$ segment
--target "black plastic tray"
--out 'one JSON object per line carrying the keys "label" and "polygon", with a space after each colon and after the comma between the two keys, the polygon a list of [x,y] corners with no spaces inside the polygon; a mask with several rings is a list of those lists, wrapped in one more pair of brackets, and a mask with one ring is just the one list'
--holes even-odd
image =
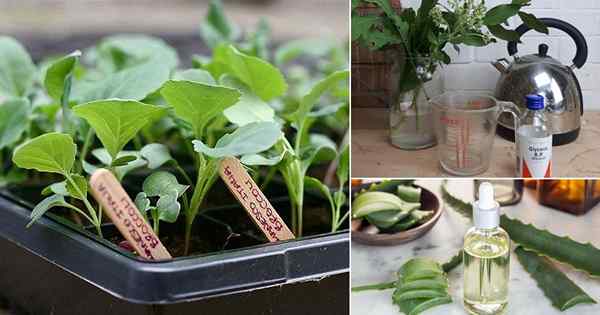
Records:
{"label": "black plastic tray", "polygon": [[206,314],[228,314],[239,311],[249,314],[313,314],[317,313],[348,314],[349,231],[302,238],[297,240],[261,245],[199,256],[184,257],[164,262],[147,262],[127,253],[108,241],[100,240],[90,233],[83,233],[47,217],[42,218],[28,229],[24,228],[29,220],[30,210],[0,195],[0,294],[34,314],[122,314],[184,314],[191,311]]}

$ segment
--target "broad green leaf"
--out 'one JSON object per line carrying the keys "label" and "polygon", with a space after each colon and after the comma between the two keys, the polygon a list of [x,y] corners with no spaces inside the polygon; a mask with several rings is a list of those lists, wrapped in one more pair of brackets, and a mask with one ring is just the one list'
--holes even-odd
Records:
{"label": "broad green leaf", "polygon": [[57,60],[51,64],[50,64],[45,73],[44,84],[47,92],[54,100],[56,102],[61,104],[62,112],[62,121],[63,127],[62,131],[70,134],[74,134],[76,122],[72,114],[69,103],[74,74],[81,54],[81,51],[76,51],[71,54]]}
{"label": "broad green leaf", "polygon": [[82,103],[97,100],[115,99],[138,100],[142,100],[160,88],[164,82],[168,80],[170,75],[170,70],[168,66],[160,62],[147,62],[145,63],[110,74],[99,80],[92,81],[88,80],[84,81],[75,81],[73,88],[72,99]]}
{"label": "broad green leaf", "polygon": [[156,204],[156,208],[159,214],[159,219],[167,222],[172,223],[176,222],[181,208],[180,204],[177,200],[179,195],[177,190],[173,189],[168,193],[162,194]]}
{"label": "broad green leaf", "polygon": [[321,134],[309,134],[309,144],[302,148],[301,157],[303,161],[309,165],[315,163],[317,164],[325,162],[330,161],[336,158],[337,154],[337,148],[335,142],[326,136]]}
{"label": "broad green leaf", "polygon": [[186,69],[188,70],[177,71],[173,76],[172,80],[183,81],[191,81],[209,85],[215,85],[217,84],[215,80],[212,76],[208,71],[200,69]]}
{"label": "broad green leaf", "polygon": [[[147,165],[147,161],[143,159],[138,151],[133,151],[125,150],[118,153],[116,159],[128,156],[129,157],[135,157],[135,159],[131,161],[127,162],[123,165],[115,167],[115,174],[119,180],[123,179],[125,175],[134,170],[143,167]],[[104,167],[113,165],[113,159],[105,148],[100,148],[92,150],[91,154],[99,161],[104,165],[100,166]],[[85,161],[84,160],[83,167],[86,173],[91,175],[96,170],[101,167],[99,167],[91,164]],[[131,158],[126,158],[127,160]]]}
{"label": "broad green leaf", "polygon": [[71,81],[73,77],[73,73],[76,67],[78,61],[81,55],[81,51],[77,51],[57,60],[50,65],[46,71],[44,83],[47,93],[57,102],[61,102],[64,94],[67,100],[71,89],[64,89],[70,85],[66,81]]}
{"label": "broad green leaf", "polygon": [[368,37],[373,32],[372,27],[380,21],[380,17],[371,15],[361,16],[356,15],[351,17],[351,38],[353,42],[364,36]]}
{"label": "broad green leaf", "polygon": [[221,81],[223,85],[239,90],[242,94],[238,102],[234,105],[226,109],[223,114],[232,123],[241,126],[254,122],[269,121],[274,121],[275,115],[274,109],[265,102],[255,95],[237,79],[228,75],[224,75]]}
{"label": "broad green leaf", "polygon": [[175,114],[181,119],[191,124],[193,128],[196,137],[202,137],[205,128],[208,122],[223,112],[223,110],[231,106],[237,102],[240,96],[239,92],[233,89],[219,86],[207,85],[189,81],[174,81],[172,80],[165,83],[160,92],[166,100],[175,110]]}
{"label": "broad green leaf", "polygon": [[225,135],[218,140],[214,148],[209,148],[200,140],[193,141],[195,151],[214,158],[220,158],[230,156],[237,156],[256,153],[264,151],[270,148],[279,140],[282,135],[281,128],[279,124],[272,122],[258,122],[248,124],[237,129],[232,133]]}
{"label": "broad green leaf", "polygon": [[481,47],[486,46],[486,42],[484,38],[481,34],[475,33],[467,33],[460,37],[460,41],[466,45],[471,46],[477,47]]}
{"label": "broad green leaf", "polygon": [[26,95],[32,88],[37,74],[37,70],[25,48],[13,38],[5,36],[0,36],[0,96],[6,96],[21,97]]}
{"label": "broad green leaf", "polygon": [[327,77],[316,84],[309,93],[303,97],[296,111],[293,115],[295,121],[299,122],[305,119],[312,110],[315,105],[323,94],[328,90],[334,87],[340,83],[340,81],[345,80],[349,77],[349,71],[345,70],[346,71],[338,71],[331,74]]}
{"label": "broad green leaf", "polygon": [[503,40],[510,41],[520,42],[520,34],[517,32],[513,30],[509,30],[504,28],[501,24],[497,25],[493,25],[487,27],[493,35]]}
{"label": "broad green leaf", "polygon": [[549,34],[549,32],[548,28],[544,23],[540,21],[532,14],[527,13],[522,11],[519,11],[518,15],[524,23],[532,29],[533,29],[541,33],[548,34]]}
{"label": "broad green leaf", "polygon": [[310,117],[315,118],[327,116],[335,114],[338,110],[347,105],[344,103],[336,103],[338,104],[334,104],[323,106],[318,109],[314,111],[312,111],[306,116]]}
{"label": "broad green leaf", "polygon": [[318,179],[313,177],[308,176],[304,176],[304,183],[306,188],[312,190],[318,191],[319,192],[326,198],[331,201],[332,201],[332,197],[330,189]]}
{"label": "broad green leaf", "polygon": [[10,99],[1,104],[0,105],[0,149],[11,146],[21,139],[22,134],[26,129],[29,121],[28,117],[29,113],[29,102],[25,99]]}
{"label": "broad green leaf", "polygon": [[338,165],[336,171],[336,173],[338,180],[340,186],[344,186],[344,184],[348,181],[349,173],[349,147],[347,144],[342,150],[339,156],[338,161]]}
{"label": "broad green leaf", "polygon": [[136,196],[134,202],[139,211],[143,213],[145,216],[145,212],[149,210],[151,207],[150,208],[150,203],[151,203],[145,192],[139,192]]}
{"label": "broad green leaf", "polygon": [[160,38],[139,34],[121,34],[103,38],[97,48],[98,59],[99,66],[105,70],[112,72],[118,71],[147,62],[151,60],[158,61],[169,69],[175,69],[179,63],[179,59],[176,50],[167,44]]}
{"label": "broad green leaf", "polygon": [[32,211],[30,215],[30,221],[27,225],[27,229],[35,222],[40,218],[49,210],[54,207],[58,207],[67,205],[64,199],[64,196],[60,195],[53,195],[46,198],[36,205]]}
{"label": "broad green leaf", "polygon": [[[204,63],[202,69],[206,70],[212,74],[213,78],[219,79],[222,75],[231,71],[229,65],[228,57],[229,45],[224,43],[218,45],[213,49],[212,54],[212,59],[208,62]],[[198,63],[195,64],[198,65]]]}
{"label": "broad green leaf", "polygon": [[316,57],[323,57],[330,53],[334,47],[335,41],[332,39],[301,39],[287,42],[278,47],[274,55],[275,64],[280,66],[292,61],[301,56],[306,55]]}
{"label": "broad green leaf", "polygon": [[32,139],[22,144],[15,149],[12,160],[18,167],[28,169],[34,169],[41,172],[47,172],[63,174],[69,174],[75,160],[76,150],[76,146],[71,136],[60,133],[48,133]]}
{"label": "broad green leaf", "polygon": [[78,174],[71,174],[70,176],[74,183],[71,183],[68,179],[66,182],[66,188],[70,196],[78,199],[83,200],[87,198],[88,186],[86,178]]}
{"label": "broad green leaf", "polygon": [[283,160],[284,155],[285,157],[285,152],[279,154],[270,155],[262,153],[243,155],[240,159],[241,163],[252,166],[255,165],[271,166],[276,165]]}
{"label": "broad green leaf", "polygon": [[168,172],[162,171],[153,173],[144,180],[143,185],[143,190],[148,197],[155,197],[168,194],[173,190],[177,192],[177,196],[181,196],[185,192],[189,186],[179,184],[176,177],[172,174]]}
{"label": "broad green leaf", "polygon": [[158,143],[151,143],[153,144],[148,144],[143,147],[140,151],[141,157],[148,161],[148,168],[153,169],[159,168],[159,167],[172,160],[174,160],[170,154],[168,147],[162,144]]}
{"label": "broad green leaf", "polygon": [[117,155],[131,139],[133,139],[140,129],[152,121],[156,120],[166,113],[165,108],[134,101],[113,99],[109,100],[94,101],[73,107],[73,112],[78,116],[86,120],[95,131],[98,137],[113,159],[117,158]]}
{"label": "broad green leaf", "polygon": [[520,5],[510,4],[502,4],[494,7],[487,12],[483,20],[484,24],[488,26],[494,25],[498,25],[506,21],[511,17],[517,15],[521,7]]}
{"label": "broad green leaf", "polygon": [[41,193],[44,196],[55,194],[65,196],[70,196],[70,195],[67,189],[67,185],[66,180],[60,182],[54,183],[44,188]]}
{"label": "broad green leaf", "polygon": [[123,166],[137,159],[138,157],[135,155],[123,155],[125,156],[120,156],[113,160],[110,166],[115,167]]}
{"label": "broad green leaf", "polygon": [[258,96],[265,101],[269,101],[284,94],[287,90],[287,85],[282,73],[276,68],[268,62],[256,57],[246,55],[240,52],[234,47],[230,45],[227,51],[227,63],[232,74],[243,82]]}
{"label": "broad green leaf", "polygon": [[212,0],[209,6],[207,15],[200,28],[201,35],[205,43],[212,48],[223,42],[231,42],[237,39],[240,33],[239,28],[225,16],[222,4],[220,0]]}

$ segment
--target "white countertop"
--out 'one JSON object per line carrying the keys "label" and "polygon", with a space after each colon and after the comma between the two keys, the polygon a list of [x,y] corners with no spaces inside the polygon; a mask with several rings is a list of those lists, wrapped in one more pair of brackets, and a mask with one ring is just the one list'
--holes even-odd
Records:
{"label": "white countertop", "polygon": [[[430,232],[421,238],[406,244],[389,247],[365,246],[352,241],[351,256],[351,278],[352,286],[394,281],[394,272],[411,257],[422,256],[434,258],[442,263],[448,261],[462,246],[462,237],[471,224],[469,220],[463,217],[447,206],[440,219]],[[518,205],[503,207],[502,212],[513,218],[518,218],[524,222],[533,224],[539,228],[547,229],[558,235],[567,235],[579,242],[589,242],[600,248],[600,204],[583,216],[576,216],[554,210],[539,205],[535,199],[532,190],[525,188],[523,199]],[[554,315],[596,315],[600,314],[600,304],[579,304],[562,313],[552,305],[518,261],[513,251],[511,255],[509,298],[509,304],[506,314],[513,315]],[[397,306],[392,304],[391,296],[393,290],[351,293],[352,315],[386,315],[401,314]],[[432,308],[421,314],[425,315],[444,315],[467,314],[462,305],[462,265],[450,272],[450,293],[453,299],[453,303]],[[572,280],[596,301],[600,303],[600,278],[593,279],[581,272],[575,271],[568,266],[559,266],[567,275]],[[451,194],[466,201],[473,201],[473,181],[465,179],[452,179],[448,188]],[[418,184],[429,189],[439,197],[441,180],[417,180]]]}

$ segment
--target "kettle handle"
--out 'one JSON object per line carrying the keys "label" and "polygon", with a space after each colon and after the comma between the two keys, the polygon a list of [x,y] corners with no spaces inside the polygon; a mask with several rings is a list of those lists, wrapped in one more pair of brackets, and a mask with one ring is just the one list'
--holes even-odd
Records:
{"label": "kettle handle", "polygon": [[[573,60],[573,65],[578,68],[580,68],[586,63],[588,56],[588,48],[586,40],[582,33],[572,25],[564,21],[553,18],[540,18],[539,20],[547,26],[546,27],[559,29],[569,35],[574,41],[576,45],[576,55]],[[518,52],[517,47],[517,41],[510,41],[507,45],[509,55],[514,55]],[[515,30],[520,36],[532,29],[524,23]]]}

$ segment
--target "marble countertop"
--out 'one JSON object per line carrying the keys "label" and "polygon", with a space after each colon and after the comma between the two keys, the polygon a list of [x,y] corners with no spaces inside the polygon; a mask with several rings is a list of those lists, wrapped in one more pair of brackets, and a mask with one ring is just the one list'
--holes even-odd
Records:
{"label": "marble countertop", "polygon": [[[389,247],[373,247],[352,242],[351,257],[351,286],[356,286],[381,282],[388,282],[394,279],[394,272],[406,261],[412,257],[419,256],[431,257],[441,262],[445,262],[455,255],[462,246],[462,237],[471,224],[469,220],[461,216],[450,208],[446,207],[440,219],[430,232],[421,238],[406,244]],[[539,228],[547,229],[558,235],[567,235],[580,242],[590,242],[600,248],[600,204],[583,216],[576,216],[541,206],[536,201],[532,190],[526,188],[522,201],[516,205],[502,208],[502,212],[514,218],[518,218]],[[506,314],[511,315],[559,314],[568,315],[585,315],[600,314],[600,305],[579,304],[563,312],[553,307],[533,280],[520,264],[512,251],[510,267],[509,305]],[[392,304],[391,296],[392,290],[351,293],[352,315],[386,315],[401,314],[397,306]],[[449,273],[450,285],[450,292],[454,303],[431,308],[422,314],[427,315],[444,315],[467,314],[462,305],[462,265]],[[559,265],[561,270],[594,299],[600,302],[600,279],[592,279],[583,273],[563,265]],[[465,179],[452,179],[448,189],[452,194],[466,201],[473,200],[473,181]],[[417,184],[427,188],[439,196],[441,180],[418,180]]]}

